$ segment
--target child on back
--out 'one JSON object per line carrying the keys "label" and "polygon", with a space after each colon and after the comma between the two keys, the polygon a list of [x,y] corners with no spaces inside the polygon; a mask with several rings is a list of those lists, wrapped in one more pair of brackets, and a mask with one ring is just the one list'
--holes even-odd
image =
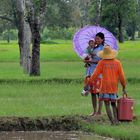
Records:
{"label": "child on back", "polygon": [[[110,46],[105,46],[103,50],[98,53],[99,57],[103,58],[102,59],[98,64],[94,72],[90,78],[88,83],[87,86],[89,85],[98,78],[99,75],[102,74],[101,84],[100,89],[99,100],[100,100],[104,101],[106,109],[107,114],[111,122],[111,124],[118,124],[119,122],[117,116],[117,109],[116,104],[118,88],[118,84],[119,80],[120,80],[122,87],[123,94],[126,94],[126,83],[124,75],[123,69],[119,60],[115,59],[116,55],[117,57],[117,53],[116,51],[111,49]],[[112,117],[112,112],[110,108],[110,104],[111,104],[113,111],[113,115]]]}

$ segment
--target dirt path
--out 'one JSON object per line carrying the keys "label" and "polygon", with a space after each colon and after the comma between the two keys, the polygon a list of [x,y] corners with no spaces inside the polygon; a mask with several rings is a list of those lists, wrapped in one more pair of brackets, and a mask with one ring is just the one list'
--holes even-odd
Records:
{"label": "dirt path", "polygon": [[36,118],[22,117],[0,117],[0,131],[37,131],[41,130],[54,131],[73,131],[80,130],[81,128],[81,122],[86,122],[90,123],[93,122],[104,123],[108,123],[106,117],[102,117],[96,118],[84,116],[63,116],[59,117],[40,117]]}

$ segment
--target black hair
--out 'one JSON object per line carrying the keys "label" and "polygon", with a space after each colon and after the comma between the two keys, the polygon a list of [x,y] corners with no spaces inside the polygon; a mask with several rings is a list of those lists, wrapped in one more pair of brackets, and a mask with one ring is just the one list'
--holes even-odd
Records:
{"label": "black hair", "polygon": [[95,42],[93,40],[89,40],[88,44],[90,44],[91,42]]}
{"label": "black hair", "polygon": [[105,37],[103,33],[101,32],[97,33],[96,36],[100,37],[102,40],[103,38],[103,43],[102,43],[104,46]]}

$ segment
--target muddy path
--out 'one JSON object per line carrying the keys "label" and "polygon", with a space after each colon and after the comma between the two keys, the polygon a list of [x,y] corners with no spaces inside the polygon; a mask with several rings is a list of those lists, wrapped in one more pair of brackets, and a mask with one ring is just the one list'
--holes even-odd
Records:
{"label": "muddy path", "polygon": [[0,117],[0,131],[76,131],[81,130],[82,127],[81,122],[94,123],[94,122],[103,123],[109,123],[106,118],[106,116],[104,117],[95,118],[86,116],[62,116],[60,117],[39,117],[35,118],[23,117]]}

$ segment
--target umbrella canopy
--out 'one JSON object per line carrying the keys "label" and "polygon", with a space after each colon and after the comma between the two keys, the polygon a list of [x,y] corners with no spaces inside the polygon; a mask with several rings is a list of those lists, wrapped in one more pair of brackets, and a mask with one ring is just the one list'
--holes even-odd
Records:
{"label": "umbrella canopy", "polygon": [[102,32],[104,34],[105,38],[105,45],[109,45],[111,47],[116,50],[118,50],[118,47],[117,40],[112,33],[105,29],[105,28],[98,26],[87,26],[81,29],[77,32],[75,34],[73,40],[74,49],[78,55],[82,58],[83,54],[84,56],[85,50],[88,46],[89,39],[90,40],[95,39],[97,33]]}

